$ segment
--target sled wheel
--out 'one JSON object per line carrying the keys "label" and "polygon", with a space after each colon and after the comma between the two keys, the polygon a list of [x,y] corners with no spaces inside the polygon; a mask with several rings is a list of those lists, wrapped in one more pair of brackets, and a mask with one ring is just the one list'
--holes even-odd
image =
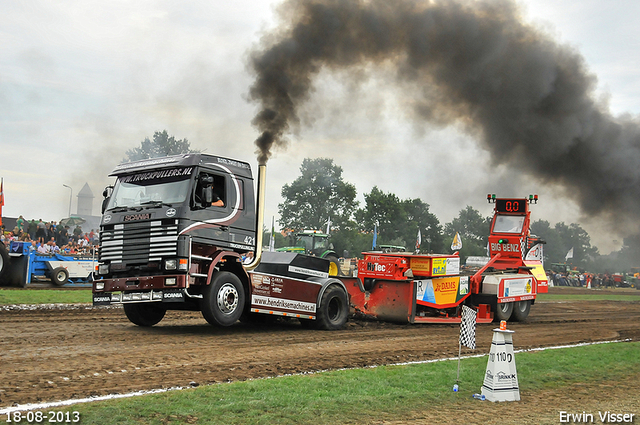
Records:
{"label": "sled wheel", "polygon": [[494,322],[498,322],[503,320],[508,321],[512,314],[514,307],[514,303],[510,302],[506,303],[497,303],[497,302],[492,305],[495,306],[494,311]]}
{"label": "sled wheel", "polygon": [[512,304],[514,304],[512,318],[516,321],[521,322],[525,321],[529,314],[531,306],[531,300],[525,300],[523,301],[516,302]]}
{"label": "sled wheel", "polygon": [[317,311],[316,325],[319,329],[332,330],[342,329],[347,322],[349,310],[347,301],[347,297],[343,289],[334,285],[327,288],[321,299],[320,305]]}
{"label": "sled wheel", "polygon": [[51,276],[51,279],[54,284],[58,286],[61,286],[67,283],[68,283],[69,273],[66,269],[62,267],[57,267],[59,268],[54,269]]}
{"label": "sled wheel", "polygon": [[132,304],[124,304],[123,307],[127,318],[133,323],[139,326],[148,327],[152,326],[160,322],[165,315],[166,309],[157,303],[136,303]]}
{"label": "sled wheel", "polygon": [[245,304],[245,292],[242,284],[239,278],[234,274],[227,272],[220,272],[215,274],[209,286],[205,289],[201,303],[201,309],[203,317],[212,325],[225,326],[231,326],[241,318]]}

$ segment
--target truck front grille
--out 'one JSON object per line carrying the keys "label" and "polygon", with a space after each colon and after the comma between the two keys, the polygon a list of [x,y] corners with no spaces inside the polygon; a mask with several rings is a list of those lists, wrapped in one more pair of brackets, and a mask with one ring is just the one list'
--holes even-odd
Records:
{"label": "truck front grille", "polygon": [[100,238],[101,246],[98,260],[102,263],[125,263],[129,266],[139,264],[147,264],[154,261],[159,261],[163,258],[177,255],[178,225],[178,219],[166,219],[162,220],[143,222],[136,222],[104,226],[101,231]]}

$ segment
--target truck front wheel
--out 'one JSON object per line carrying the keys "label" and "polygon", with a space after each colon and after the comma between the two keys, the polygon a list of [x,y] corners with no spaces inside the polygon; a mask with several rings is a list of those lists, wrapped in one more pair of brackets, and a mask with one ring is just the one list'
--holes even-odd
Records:
{"label": "truck front wheel", "polygon": [[148,327],[152,326],[160,322],[165,315],[166,309],[156,303],[137,303],[133,304],[124,304],[123,307],[127,318],[133,323],[139,326]]}
{"label": "truck front wheel", "polygon": [[335,285],[327,288],[321,299],[320,305],[317,311],[316,324],[318,328],[328,330],[335,330],[343,328],[347,321],[349,312],[347,297],[343,289]]}
{"label": "truck front wheel", "polygon": [[235,275],[229,272],[220,272],[215,274],[209,286],[205,289],[201,303],[201,311],[203,316],[208,323],[212,325],[225,326],[230,326],[240,319],[245,303],[245,292],[242,284],[239,278]]}
{"label": "truck front wheel", "polygon": [[514,309],[514,303],[510,302],[504,303],[499,303],[495,302],[493,306],[494,308],[494,321],[498,322],[503,320],[508,321],[512,314]]}

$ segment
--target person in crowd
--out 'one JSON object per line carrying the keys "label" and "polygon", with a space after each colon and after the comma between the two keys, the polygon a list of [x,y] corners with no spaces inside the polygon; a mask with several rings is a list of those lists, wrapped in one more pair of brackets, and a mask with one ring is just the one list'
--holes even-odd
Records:
{"label": "person in crowd", "polygon": [[41,244],[45,243],[46,233],[46,224],[41,220],[43,219],[39,219],[36,230],[36,240]]}
{"label": "person in crowd", "polygon": [[68,242],[68,232],[69,226],[62,226],[61,224],[57,226],[57,234],[56,241],[57,245],[61,246],[61,247],[67,244]]}
{"label": "person in crowd", "polygon": [[34,218],[28,224],[28,228],[27,230],[29,234],[31,239],[34,240],[36,239],[37,224]]}
{"label": "person in crowd", "polygon": [[53,221],[48,223],[47,224],[47,241],[54,240],[55,240],[56,233],[56,229],[55,222]]}
{"label": "person in crowd", "polygon": [[82,234],[83,233],[82,230],[79,225],[76,225],[76,226],[73,231],[73,238],[74,242],[77,242]]}
{"label": "person in crowd", "polygon": [[50,247],[49,245],[45,243],[41,243],[37,249],[37,253],[45,255],[50,253]]}
{"label": "person in crowd", "polygon": [[22,232],[24,231],[25,221],[22,215],[20,215],[18,219],[16,221],[16,226],[20,232]]}

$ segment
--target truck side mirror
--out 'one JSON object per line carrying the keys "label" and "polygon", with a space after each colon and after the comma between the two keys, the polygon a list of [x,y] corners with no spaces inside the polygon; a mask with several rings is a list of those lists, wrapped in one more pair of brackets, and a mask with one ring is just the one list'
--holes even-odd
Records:
{"label": "truck side mirror", "polygon": [[204,208],[210,207],[213,200],[213,191],[212,186],[214,182],[213,176],[204,174],[200,176],[200,193],[201,207]]}
{"label": "truck side mirror", "polygon": [[104,214],[110,199],[110,197],[113,191],[113,186],[108,186],[104,189],[103,194],[103,199],[101,207],[101,213]]}
{"label": "truck side mirror", "polygon": [[210,206],[213,201],[213,191],[211,186],[208,186],[204,188],[203,193],[204,191],[204,196],[203,196],[205,204],[206,207]]}

